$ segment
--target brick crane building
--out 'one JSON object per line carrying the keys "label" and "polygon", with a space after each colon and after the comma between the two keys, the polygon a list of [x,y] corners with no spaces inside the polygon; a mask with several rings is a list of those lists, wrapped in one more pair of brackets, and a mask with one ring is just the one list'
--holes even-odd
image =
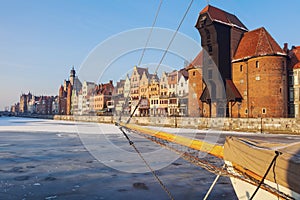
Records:
{"label": "brick crane building", "polygon": [[[189,116],[218,117],[287,117],[287,104],[288,100],[287,95],[287,55],[280,47],[268,32],[263,27],[249,32],[245,25],[234,15],[209,5],[200,12],[196,25],[201,37],[201,44],[203,50],[187,68],[189,72],[189,86],[190,90],[189,99]],[[200,98],[199,102],[196,101],[194,97]]]}

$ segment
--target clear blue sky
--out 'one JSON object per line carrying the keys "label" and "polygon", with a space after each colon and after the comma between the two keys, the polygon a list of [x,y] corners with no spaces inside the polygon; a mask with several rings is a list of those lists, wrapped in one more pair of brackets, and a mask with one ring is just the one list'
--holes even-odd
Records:
{"label": "clear blue sky", "polygon": [[[30,91],[36,95],[56,95],[60,84],[68,77],[70,69],[74,64],[75,69],[79,69],[81,64],[92,49],[107,38],[120,32],[136,28],[148,27],[152,24],[156,10],[159,4],[159,0],[72,0],[0,0],[0,89],[1,93],[0,104],[0,110],[18,101],[21,93]],[[251,30],[264,26],[282,47],[285,41],[291,45],[300,45],[300,35],[299,16],[300,0],[251,0],[246,1],[236,0],[211,0],[210,4],[234,14]],[[157,21],[156,27],[176,29],[189,1],[164,0]],[[200,38],[199,33],[194,27],[198,14],[207,4],[207,0],[195,0],[189,13],[180,30],[184,34],[199,42]]]}

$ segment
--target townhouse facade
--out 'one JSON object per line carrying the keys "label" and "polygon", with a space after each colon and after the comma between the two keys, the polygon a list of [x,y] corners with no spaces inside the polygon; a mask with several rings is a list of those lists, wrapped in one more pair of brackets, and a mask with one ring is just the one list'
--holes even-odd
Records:
{"label": "townhouse facade", "polygon": [[[288,49],[289,61],[289,68],[291,69],[289,75],[290,75],[289,84],[289,98],[292,106],[291,107],[291,114],[293,117],[300,118],[300,46],[293,46],[289,51]],[[287,43],[286,45],[286,50],[287,48]]]}

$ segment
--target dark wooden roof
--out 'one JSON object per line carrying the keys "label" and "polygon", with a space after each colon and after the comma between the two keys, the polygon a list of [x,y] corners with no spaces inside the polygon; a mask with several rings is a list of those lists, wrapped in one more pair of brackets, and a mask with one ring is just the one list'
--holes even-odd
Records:
{"label": "dark wooden roof", "polygon": [[[227,102],[241,102],[243,98],[242,97],[238,90],[232,81],[233,80],[226,80],[226,96]],[[213,99],[211,99],[209,91],[207,87],[206,86],[202,93],[200,97],[200,100],[203,102],[209,103]]]}
{"label": "dark wooden roof", "polygon": [[220,9],[212,6],[211,5],[207,5],[200,13],[200,15],[206,13],[210,16],[211,20],[217,22],[225,24],[231,26],[239,28],[244,30],[248,30],[244,24],[234,15]]}
{"label": "dark wooden roof", "polygon": [[233,61],[237,61],[243,59],[248,59],[248,58],[261,56],[268,55],[286,55],[286,54],[281,48],[278,44],[266,30],[264,27],[258,29],[244,33],[244,34],[239,44],[234,56]]}
{"label": "dark wooden roof", "polygon": [[233,80],[226,80],[226,93],[227,101],[231,101],[234,102],[239,101],[239,102],[243,99],[241,95],[236,87],[232,81]]}

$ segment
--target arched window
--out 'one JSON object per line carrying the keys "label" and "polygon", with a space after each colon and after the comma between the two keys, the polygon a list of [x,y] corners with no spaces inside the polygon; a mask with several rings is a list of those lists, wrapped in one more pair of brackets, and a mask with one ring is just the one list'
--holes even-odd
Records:
{"label": "arched window", "polygon": [[256,61],[256,68],[259,68],[259,61]]}
{"label": "arched window", "polygon": [[240,72],[244,71],[243,70],[243,65],[240,65]]}

